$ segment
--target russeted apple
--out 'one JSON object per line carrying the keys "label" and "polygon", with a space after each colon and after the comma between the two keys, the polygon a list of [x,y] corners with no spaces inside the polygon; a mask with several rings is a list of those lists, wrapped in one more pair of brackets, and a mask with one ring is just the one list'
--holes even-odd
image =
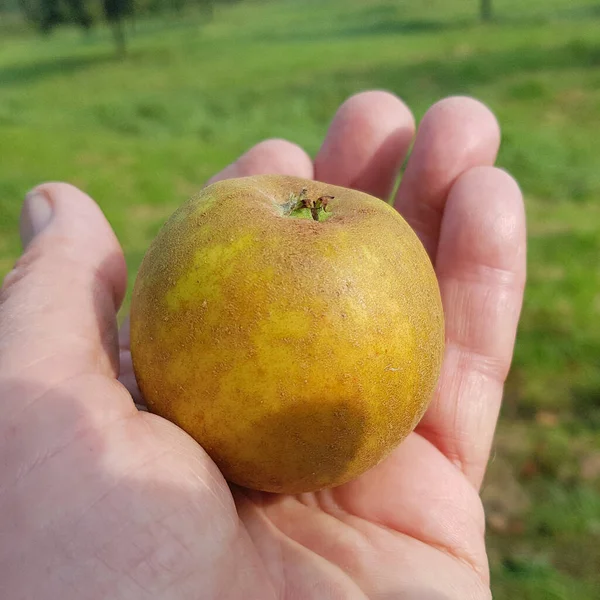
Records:
{"label": "russeted apple", "polygon": [[134,287],[131,310],[131,349],[136,378],[149,410],[171,420],[198,441],[230,482],[254,489],[284,493],[300,493],[339,485],[355,478],[384,459],[417,425],[433,394],[439,374],[444,347],[444,319],[438,283],[428,255],[413,230],[389,204],[364,193],[314,181],[276,175],[238,178],[215,183],[181,206],[166,223],[146,253]]}

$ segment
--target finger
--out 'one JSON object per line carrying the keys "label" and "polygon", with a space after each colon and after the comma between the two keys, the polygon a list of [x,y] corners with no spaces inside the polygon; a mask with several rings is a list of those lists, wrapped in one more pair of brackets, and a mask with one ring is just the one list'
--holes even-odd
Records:
{"label": "finger", "polygon": [[415,125],[412,113],[400,99],[390,93],[382,91],[371,91],[358,94],[350,98],[340,107],[331,124],[326,138],[315,160],[315,179],[332,184],[354,188],[386,200],[390,195],[400,168],[406,156],[414,135]]}
{"label": "finger", "polygon": [[524,209],[520,190],[512,178],[503,171],[490,167],[474,168],[461,176],[450,191],[442,225],[436,266],[446,318],[446,352],[437,393],[418,430],[462,469],[475,486],[479,486],[485,471],[500,406],[504,382],[511,362],[526,276],[526,246]]}
{"label": "finger", "polygon": [[[488,578],[486,551],[484,541],[485,520],[479,494],[431,443],[419,436],[411,434],[383,461],[357,479],[330,491],[325,490],[319,494],[326,497],[329,492],[334,496],[335,504],[347,512],[403,534],[414,540],[443,551],[444,555],[458,559],[463,575],[465,565],[470,565],[485,583]],[[467,594],[461,598],[482,598],[481,594]]]}
{"label": "finger", "polygon": [[488,108],[474,99],[462,97],[452,97],[438,102],[425,115],[419,127],[413,150],[396,196],[395,205],[416,232],[432,258],[435,257],[441,221],[446,199],[451,187],[458,177],[472,167],[494,165],[500,141],[500,133],[497,121]]}
{"label": "finger", "polygon": [[305,151],[297,145],[285,140],[277,139],[268,139],[257,144],[235,161],[209,180],[207,185],[230,178],[267,174],[277,174],[295,176],[307,179],[312,179],[314,175],[312,161]]}
{"label": "finger", "polygon": [[5,281],[1,291],[0,310],[0,370],[1,376],[15,376],[27,370],[29,380],[42,378],[47,386],[80,374],[101,374],[116,377],[118,369],[116,312],[122,300],[126,284],[126,272],[123,254],[114,234],[99,208],[87,195],[67,184],[53,183],[40,186],[27,196],[21,216],[21,230],[25,251]]}

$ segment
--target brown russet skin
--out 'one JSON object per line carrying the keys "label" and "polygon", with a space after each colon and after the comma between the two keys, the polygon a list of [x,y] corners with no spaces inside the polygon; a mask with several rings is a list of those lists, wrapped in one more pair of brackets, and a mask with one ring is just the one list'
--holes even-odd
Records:
{"label": "brown russet skin", "polygon": [[312,491],[345,483],[380,462],[414,429],[429,403],[439,376],[444,346],[444,319],[437,279],[427,254],[414,232],[398,213],[383,201],[360,192],[313,181],[278,175],[231,179],[208,186],[174,213],[153,242],[144,259],[135,284],[131,310],[131,349],[137,382],[150,410],[176,423],[199,442],[230,482],[262,491],[292,493]]}

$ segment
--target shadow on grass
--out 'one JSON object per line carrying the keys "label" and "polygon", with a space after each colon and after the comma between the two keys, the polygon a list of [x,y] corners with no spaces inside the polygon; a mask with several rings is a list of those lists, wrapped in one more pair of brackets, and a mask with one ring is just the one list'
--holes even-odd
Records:
{"label": "shadow on grass", "polygon": [[338,37],[347,37],[377,35],[411,34],[432,33],[444,31],[460,29],[473,25],[473,21],[468,20],[460,21],[448,21],[425,19],[414,19],[410,20],[399,20],[381,21],[342,29],[336,33]]}
{"label": "shadow on grass", "polygon": [[[388,34],[409,34],[428,33],[469,28],[482,25],[481,21],[475,12],[472,17],[442,19],[423,18],[409,19],[405,20],[400,18],[396,8],[392,5],[367,8],[358,15],[361,24],[339,29],[336,35],[340,37],[359,35]],[[490,25],[507,25],[513,27],[529,27],[544,24],[553,20],[575,21],[596,19],[600,18],[600,4],[596,5],[583,5],[528,14],[520,14],[516,12],[494,15]]]}
{"label": "shadow on grass", "polygon": [[118,61],[118,57],[113,53],[100,54],[87,56],[69,56],[57,58],[51,58],[41,61],[34,62],[26,64],[16,64],[0,68],[0,85],[18,85],[40,80],[59,75],[69,75],[92,68],[99,65]]}
{"label": "shadow on grass", "polygon": [[566,20],[581,20],[600,19],[600,3],[592,5],[587,4],[576,6],[572,6],[555,11],[554,15]]}
{"label": "shadow on grass", "polygon": [[377,67],[368,66],[357,69],[340,71],[334,74],[328,74],[327,78],[336,77],[341,83],[345,81],[350,82],[353,87],[375,85],[392,89],[397,89],[407,81],[422,81],[424,88],[437,88],[445,94],[468,93],[473,86],[497,82],[504,77],[511,77],[545,71],[568,70],[575,68],[595,68],[600,65],[600,43],[592,43],[575,40],[568,43],[548,48],[525,46],[499,52],[469,52],[469,48],[465,47],[466,56],[450,56],[443,60],[433,60],[397,65],[390,64]]}
{"label": "shadow on grass", "polygon": [[445,20],[426,18],[403,19],[395,5],[388,4],[376,6],[366,6],[361,10],[355,11],[350,15],[351,21],[347,24],[341,23],[341,28],[331,33],[335,37],[346,37],[367,35],[409,33],[421,33],[434,32],[453,29],[462,24],[452,20]]}
{"label": "shadow on grass", "polygon": [[533,12],[529,14],[519,14],[518,12],[502,14],[498,14],[493,17],[492,23],[503,26],[518,27],[529,27],[543,25],[550,22],[560,22],[587,21],[600,19],[600,4],[596,5],[591,5],[587,5],[573,6],[540,12]]}
{"label": "shadow on grass", "polygon": [[[354,69],[346,69],[327,74],[328,79],[338,79],[344,88],[344,82],[354,88],[367,85],[395,89],[399,83],[416,79],[422,80],[425,87],[440,87],[445,94],[466,91],[473,86],[497,81],[502,77],[508,77],[535,71],[595,67],[600,66],[600,44],[576,39],[568,43],[548,48],[527,45],[497,52],[469,52],[467,39],[461,56],[450,55],[441,60],[437,59],[406,64],[373,66],[369,65]],[[28,64],[15,64],[0,68],[0,85],[17,85],[59,75],[67,75],[119,60],[117,56],[108,50],[100,54],[51,58]],[[416,33],[441,31],[445,29],[471,27],[475,21],[407,20],[376,20],[366,17],[364,26],[357,27],[354,22],[350,27],[329,33],[317,32],[297,37],[300,42],[334,36],[353,36],[399,32]],[[270,36],[260,40],[275,43],[291,42],[289,37]],[[135,54],[129,53],[128,58],[132,58]],[[311,82],[311,90],[315,87]]]}
{"label": "shadow on grass", "polygon": [[[514,12],[503,14],[495,14],[490,23],[482,23],[476,12],[471,16],[441,19],[435,18],[420,18],[404,19],[394,5],[366,7],[362,10],[349,13],[334,29],[323,31],[319,27],[298,31],[297,39],[300,44],[309,41],[320,41],[324,39],[385,35],[413,35],[437,33],[483,27],[493,27],[528,28],[543,25],[552,21],[580,21],[600,18],[600,6],[577,6],[550,11],[521,14]],[[291,42],[289,32],[279,34],[271,32],[265,37],[262,32],[250,34],[251,38],[274,43]]]}

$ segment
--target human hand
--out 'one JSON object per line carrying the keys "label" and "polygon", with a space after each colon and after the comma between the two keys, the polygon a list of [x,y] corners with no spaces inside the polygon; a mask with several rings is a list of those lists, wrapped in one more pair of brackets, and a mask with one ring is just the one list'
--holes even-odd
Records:
{"label": "human hand", "polygon": [[[453,98],[434,105],[422,122],[395,204],[423,240],[438,273],[446,317],[447,349],[436,396],[418,428],[384,462],[355,481],[335,489],[296,496],[269,495],[228,486],[206,453],[186,434],[162,418],[136,409],[131,395],[140,401],[131,369],[126,326],[122,331],[119,362],[116,315],[127,282],[120,246],[95,203],[67,184],[44,184],[26,201],[21,224],[26,251],[3,284],[0,306],[0,597],[12,600],[50,599],[247,599],[266,600],[366,598],[416,600],[490,599],[482,504],[477,493],[484,474],[512,350],[525,280],[525,245],[523,205],[518,187],[508,175],[492,167],[500,138],[496,122],[488,110],[474,100]],[[314,164],[301,149],[284,141],[260,143],[216,178],[264,173],[281,173],[322,180],[388,197],[415,130],[411,114],[397,98],[382,92],[368,92],[351,98],[338,111]]]}

